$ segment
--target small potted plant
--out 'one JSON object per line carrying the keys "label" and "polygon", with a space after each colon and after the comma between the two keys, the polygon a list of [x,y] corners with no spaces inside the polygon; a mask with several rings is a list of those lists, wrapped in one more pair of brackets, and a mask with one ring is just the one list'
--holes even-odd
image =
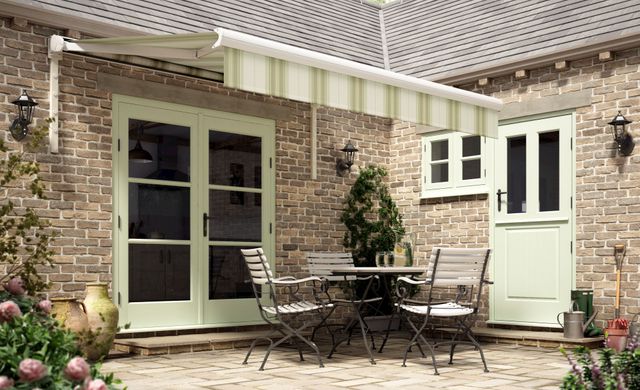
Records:
{"label": "small potted plant", "polygon": [[608,324],[605,330],[605,334],[607,346],[619,352],[625,349],[627,343],[627,339],[629,330],[629,321],[623,318],[616,318],[612,320],[608,320]]}

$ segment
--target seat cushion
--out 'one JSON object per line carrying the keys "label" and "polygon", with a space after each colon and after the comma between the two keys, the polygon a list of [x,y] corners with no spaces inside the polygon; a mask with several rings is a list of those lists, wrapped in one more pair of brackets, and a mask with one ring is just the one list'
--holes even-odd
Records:
{"label": "seat cushion", "polygon": [[[450,303],[440,304],[431,306],[430,315],[434,317],[442,317],[463,316],[471,314],[475,311],[471,308],[470,308],[451,302]],[[428,310],[429,306],[425,305],[400,305],[401,309],[417,314],[426,315]]]}

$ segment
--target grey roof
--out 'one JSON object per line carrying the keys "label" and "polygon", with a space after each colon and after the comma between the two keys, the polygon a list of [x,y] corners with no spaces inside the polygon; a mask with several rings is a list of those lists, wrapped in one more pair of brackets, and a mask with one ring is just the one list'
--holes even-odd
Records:
{"label": "grey roof", "polygon": [[386,8],[384,12],[386,33],[391,67],[393,71],[426,78],[437,78],[448,73],[462,72],[477,66],[489,67],[493,64],[538,56],[550,51],[557,51],[606,38],[613,39],[632,32],[640,33],[640,0],[559,0],[543,1],[521,0],[499,1],[473,0],[403,0],[402,4]]}
{"label": "grey roof", "polygon": [[[385,52],[392,71],[434,80],[446,80],[457,74],[466,74],[517,62],[604,41],[624,40],[631,36],[640,41],[640,0],[399,0],[381,8],[367,4],[365,0],[21,0],[21,4],[154,34],[210,31],[216,27],[222,27],[379,67],[385,67]],[[380,12],[384,18],[384,31],[380,23]],[[17,0],[0,0],[4,2],[16,4]],[[383,30],[387,45],[383,50]]]}
{"label": "grey roof", "polygon": [[62,13],[138,29],[142,32],[158,34],[171,33],[208,32],[217,27],[221,27],[359,62],[378,67],[384,67],[378,9],[355,0],[143,0],[30,0],[30,5]]}

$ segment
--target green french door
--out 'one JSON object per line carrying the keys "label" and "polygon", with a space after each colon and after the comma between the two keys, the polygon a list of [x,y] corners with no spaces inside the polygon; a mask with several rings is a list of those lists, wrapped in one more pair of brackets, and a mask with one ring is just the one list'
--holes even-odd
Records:
{"label": "green french door", "polygon": [[239,249],[261,246],[273,254],[274,181],[273,177],[274,121],[122,96],[114,96],[114,231],[114,291],[120,310],[122,324],[130,323],[132,329],[140,329],[235,325],[256,323],[259,317]]}

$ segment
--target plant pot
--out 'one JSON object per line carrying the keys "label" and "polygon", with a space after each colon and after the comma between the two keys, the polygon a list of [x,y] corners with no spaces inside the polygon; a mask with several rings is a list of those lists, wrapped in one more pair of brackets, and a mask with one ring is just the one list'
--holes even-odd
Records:
{"label": "plant pot", "polygon": [[107,283],[87,283],[87,293],[84,302],[86,308],[89,325],[93,338],[87,347],[87,357],[93,361],[102,359],[108,354],[116,334],[118,321],[118,311],[117,307],[108,296]]}
{"label": "plant pot", "polygon": [[625,349],[627,342],[628,333],[628,329],[616,329],[606,328],[605,333],[608,347],[620,352]]}
{"label": "plant pot", "polygon": [[389,315],[384,316],[370,316],[364,317],[364,321],[365,321],[370,331],[374,331],[383,332],[387,330],[390,320],[391,322],[391,326],[390,330],[398,330],[400,325],[400,318],[397,316],[393,317]]}
{"label": "plant pot", "polygon": [[62,327],[70,330],[78,334],[81,334],[89,330],[89,323],[85,308],[82,302],[78,302],[76,298],[51,298],[52,306],[51,315],[59,322]]}

